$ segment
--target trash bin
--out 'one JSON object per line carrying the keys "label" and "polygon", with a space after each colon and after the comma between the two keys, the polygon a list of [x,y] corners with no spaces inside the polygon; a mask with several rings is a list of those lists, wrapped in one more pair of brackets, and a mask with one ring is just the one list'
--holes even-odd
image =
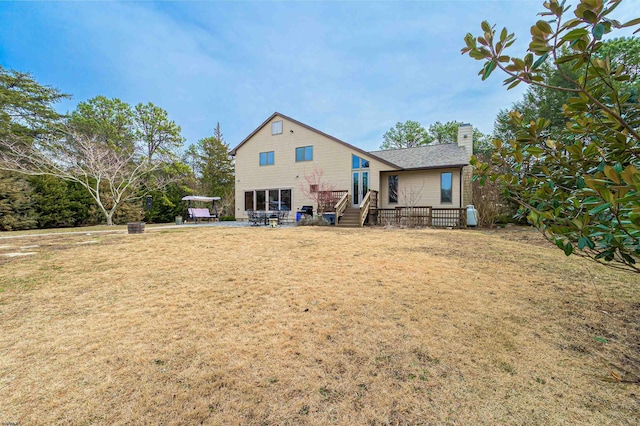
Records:
{"label": "trash bin", "polygon": [[175,224],[178,225],[182,225],[183,223],[183,221],[182,216],[176,216],[175,219]]}
{"label": "trash bin", "polygon": [[128,234],[140,234],[144,233],[145,223],[143,222],[135,222],[133,223],[128,223]]}
{"label": "trash bin", "polygon": [[305,217],[313,218],[313,206],[302,206],[296,213],[296,222],[298,222]]}

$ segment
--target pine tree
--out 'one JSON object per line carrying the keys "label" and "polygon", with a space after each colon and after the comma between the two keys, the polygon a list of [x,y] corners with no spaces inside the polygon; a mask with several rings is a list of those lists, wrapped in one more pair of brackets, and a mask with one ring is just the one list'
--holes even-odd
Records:
{"label": "pine tree", "polygon": [[214,136],[199,140],[196,146],[197,158],[197,168],[200,173],[200,187],[204,195],[217,196],[221,196],[229,190],[234,184],[234,173],[233,160],[229,152],[229,145],[224,141],[219,122],[214,130]]}
{"label": "pine tree", "polygon": [[0,170],[0,230],[5,231],[27,229],[31,229],[37,227],[37,216],[33,208],[33,203],[30,197],[31,192],[31,188],[28,182],[24,176],[6,172]]}

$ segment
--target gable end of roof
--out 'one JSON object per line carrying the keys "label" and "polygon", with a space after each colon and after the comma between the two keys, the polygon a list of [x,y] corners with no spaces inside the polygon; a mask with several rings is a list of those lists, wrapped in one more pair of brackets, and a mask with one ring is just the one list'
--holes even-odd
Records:
{"label": "gable end of roof", "polygon": [[333,141],[343,145],[359,153],[372,157],[381,162],[396,169],[400,169],[401,167],[383,158],[376,156],[376,155],[354,146],[337,138],[312,127],[306,124],[285,115],[278,112],[275,112],[261,124],[250,134],[232,150],[230,152],[231,155],[235,156],[238,149],[247,142],[259,131],[272,120],[277,116],[292,122],[302,127],[325,137]]}
{"label": "gable end of roof", "polygon": [[235,156],[238,149],[243,145],[250,139],[261,129],[274,118],[279,115],[282,116],[282,114],[277,113],[279,112],[275,112],[261,124],[242,141],[234,148],[230,151],[231,156]]}

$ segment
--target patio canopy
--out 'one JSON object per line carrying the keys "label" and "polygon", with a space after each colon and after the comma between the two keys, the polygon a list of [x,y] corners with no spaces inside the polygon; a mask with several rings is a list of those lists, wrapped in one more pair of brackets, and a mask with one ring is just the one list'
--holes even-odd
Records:
{"label": "patio canopy", "polygon": [[181,199],[184,201],[194,201],[211,202],[216,201],[221,199],[221,197],[215,197],[195,196],[186,196]]}

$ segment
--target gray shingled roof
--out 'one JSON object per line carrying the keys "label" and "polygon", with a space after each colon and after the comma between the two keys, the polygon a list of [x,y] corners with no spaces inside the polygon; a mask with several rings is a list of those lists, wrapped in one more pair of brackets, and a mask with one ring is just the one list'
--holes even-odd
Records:
{"label": "gray shingled roof", "polygon": [[468,165],[469,163],[469,156],[464,147],[459,147],[456,143],[450,144],[439,144],[409,148],[375,151],[369,153],[373,155],[394,164],[404,169],[422,169],[450,167]]}

